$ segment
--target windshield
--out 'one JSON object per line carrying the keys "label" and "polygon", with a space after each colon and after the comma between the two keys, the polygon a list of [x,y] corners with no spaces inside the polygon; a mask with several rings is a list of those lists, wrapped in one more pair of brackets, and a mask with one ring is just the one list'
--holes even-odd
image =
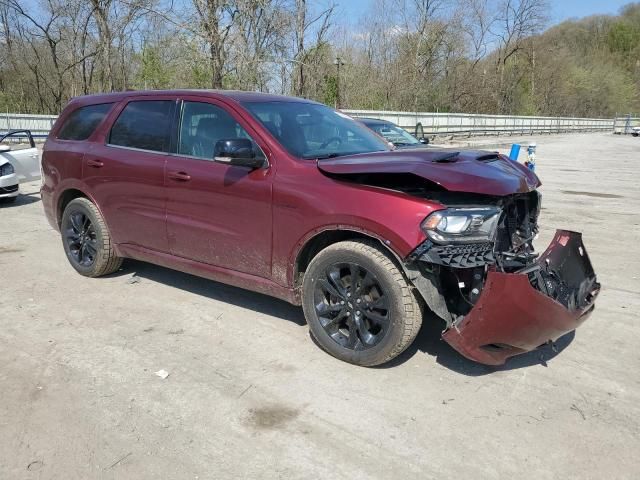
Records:
{"label": "windshield", "polygon": [[389,150],[389,148],[383,140],[348,116],[324,105],[299,102],[243,102],[242,104],[292,155],[306,159],[327,158],[360,153]]}
{"label": "windshield", "polygon": [[366,125],[371,129],[396,146],[417,145],[421,143],[417,139],[403,129],[395,125],[388,123],[372,123]]}

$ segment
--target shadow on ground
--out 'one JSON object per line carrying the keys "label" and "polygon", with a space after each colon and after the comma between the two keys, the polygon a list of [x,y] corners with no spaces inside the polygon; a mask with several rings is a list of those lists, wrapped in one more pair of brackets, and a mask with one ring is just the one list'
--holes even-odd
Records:
{"label": "shadow on ground", "polygon": [[[109,277],[135,276],[164,284],[215,300],[252,310],[289,321],[304,327],[306,322],[301,308],[278,299],[163,267],[139,261],[127,260],[122,269]],[[399,356],[390,362],[377,368],[385,369],[394,367],[402,364],[420,352],[433,356],[439,364],[451,370],[466,376],[482,376],[498,371],[514,370],[540,364],[544,366],[567,347],[574,340],[575,332],[571,332],[557,340],[554,345],[546,345],[534,351],[519,355],[508,360],[506,364],[498,367],[483,365],[466,359],[440,338],[445,323],[432,313],[426,313],[422,328],[413,344]]]}
{"label": "shadow on ground", "polygon": [[37,202],[41,200],[39,192],[32,193],[20,193],[14,201],[8,201],[5,199],[0,199],[0,208],[13,208],[22,206]]}
{"label": "shadow on ground", "polygon": [[126,260],[122,269],[109,276],[111,277],[136,275],[141,278],[161,283],[202,296],[283,319],[294,323],[300,326],[305,326],[306,322],[301,308],[278,299],[196,276],[144,262],[132,260]]}
{"label": "shadow on ground", "polygon": [[460,354],[441,338],[441,334],[444,328],[444,322],[430,312],[425,314],[422,328],[413,344],[402,354],[395,359],[379,368],[389,368],[403,363],[417,353],[422,352],[435,357],[437,362],[448,369],[467,376],[480,376],[489,374],[499,371],[506,371],[529,367],[535,365],[542,365],[546,367],[548,362],[561,353],[573,340],[576,332],[570,332],[559,339],[552,345],[548,344],[536,350],[508,359],[504,366],[490,366],[477,363],[467,359]]}

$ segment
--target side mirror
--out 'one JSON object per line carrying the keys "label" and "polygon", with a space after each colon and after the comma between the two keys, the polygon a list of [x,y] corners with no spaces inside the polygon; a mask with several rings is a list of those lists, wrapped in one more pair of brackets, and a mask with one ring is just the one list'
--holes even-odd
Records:
{"label": "side mirror", "polygon": [[0,145],[0,153],[7,152],[11,151],[11,147],[8,145]]}
{"label": "side mirror", "polygon": [[419,139],[419,140],[421,144],[425,144],[425,145],[429,144],[429,139],[427,137],[423,137]]}
{"label": "side mirror", "polygon": [[250,140],[241,138],[236,138],[232,139],[226,139],[217,141],[214,148],[214,161],[220,163],[231,165],[248,167],[252,169],[261,168],[264,164],[264,159],[256,156],[256,153]]}

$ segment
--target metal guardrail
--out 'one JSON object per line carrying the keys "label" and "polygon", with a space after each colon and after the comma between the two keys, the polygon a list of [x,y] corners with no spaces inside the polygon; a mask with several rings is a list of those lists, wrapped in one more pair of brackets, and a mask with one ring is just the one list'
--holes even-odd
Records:
{"label": "metal guardrail", "polygon": [[413,133],[418,133],[421,128],[425,135],[492,135],[507,134],[511,135],[520,134],[524,135],[531,134],[606,131],[612,132],[616,119],[563,117],[523,116],[490,115],[476,114],[444,113],[383,111],[357,110],[342,110],[353,117],[364,117],[375,118],[390,121]]}
{"label": "metal guardrail", "polygon": [[635,117],[630,114],[622,117],[616,117],[614,120],[614,125],[613,129],[615,134],[631,134],[634,127],[640,127],[640,117]]}
{"label": "metal guardrail", "polygon": [[[413,133],[419,133],[420,127],[425,135],[448,135],[461,136],[484,135],[549,134],[556,133],[605,131],[617,133],[630,133],[630,127],[640,126],[640,117],[617,117],[613,119],[591,118],[493,115],[453,113],[410,112],[390,111],[356,110],[342,110],[351,116],[376,118],[390,121]],[[33,137],[40,140],[46,138],[57,117],[56,115],[45,115],[2,113],[0,117],[0,133],[5,133],[11,130],[31,130]]]}
{"label": "metal guardrail", "polygon": [[45,139],[58,116],[54,115],[24,114],[6,113],[0,113],[0,134],[4,134],[13,130],[30,130],[36,139]]}

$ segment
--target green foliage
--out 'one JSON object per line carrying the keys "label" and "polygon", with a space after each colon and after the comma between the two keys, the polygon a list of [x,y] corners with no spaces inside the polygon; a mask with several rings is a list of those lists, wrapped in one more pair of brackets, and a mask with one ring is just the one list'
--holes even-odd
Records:
{"label": "green foliage", "polygon": [[333,106],[335,105],[337,100],[338,85],[337,76],[326,75],[324,79],[324,83],[322,103]]}
{"label": "green foliage", "polygon": [[205,62],[196,62],[191,65],[190,73],[191,83],[189,86],[193,88],[209,88],[211,81],[210,75],[210,70]]}
{"label": "green foliage", "polygon": [[[344,19],[332,18],[330,32],[323,36],[308,35],[300,52],[290,45],[295,32],[295,2],[266,1],[257,3],[274,7],[282,21],[271,23],[269,32],[262,30],[252,2],[235,2],[244,9],[232,24],[220,58],[223,88],[293,93],[334,106],[339,95],[342,108],[564,116],[610,117],[621,111],[640,111],[640,2],[627,5],[618,16],[598,16],[564,22],[536,35],[522,34],[512,43],[501,38],[499,11],[490,11],[484,21],[496,21],[479,49],[469,38],[480,24],[473,10],[436,9],[418,22],[419,12],[410,8],[417,2],[407,2],[401,12],[391,11],[382,18],[377,10],[371,18],[363,16],[361,30],[339,29]],[[212,43],[199,23],[183,29],[170,19],[180,16],[175,10],[162,17],[142,16],[134,24],[118,23],[113,25],[111,43],[105,57],[99,34],[90,28],[83,33],[83,25],[91,26],[94,13],[88,2],[72,2],[82,15],[72,11],[58,11],[45,1],[32,12],[44,26],[51,18],[52,38],[60,38],[53,56],[45,36],[32,34],[34,27],[28,18],[14,13],[8,17],[9,28],[0,32],[0,112],[57,113],[74,96],[112,89],[210,88],[212,81]],[[339,55],[344,63],[338,74],[334,59]],[[534,0],[532,5],[542,12],[546,2]],[[498,8],[502,0],[487,0],[487,6]],[[410,22],[406,28],[396,21],[399,15]],[[114,0],[115,4],[125,7],[128,3]],[[94,54],[80,61],[87,51]],[[119,22],[132,21],[123,16]],[[527,32],[539,31],[532,26]]]}
{"label": "green foliage", "polygon": [[607,44],[612,52],[628,54],[640,45],[640,24],[634,24],[628,21],[623,20],[614,23],[610,28],[607,35]]}
{"label": "green foliage", "polygon": [[171,87],[172,77],[172,70],[166,65],[161,56],[160,48],[157,46],[145,46],[140,57],[140,61],[141,67],[136,82],[141,87],[147,89],[165,89]]}

